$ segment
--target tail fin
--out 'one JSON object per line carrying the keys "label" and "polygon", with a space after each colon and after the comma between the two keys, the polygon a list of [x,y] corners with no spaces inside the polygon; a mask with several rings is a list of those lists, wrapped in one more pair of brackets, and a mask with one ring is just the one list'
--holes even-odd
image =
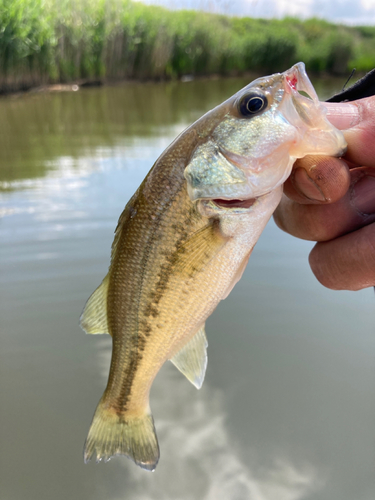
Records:
{"label": "tail fin", "polygon": [[89,462],[93,457],[99,463],[103,458],[105,462],[109,461],[111,457],[119,455],[124,455],[133,460],[136,464],[145,469],[151,471],[155,469],[159,459],[159,448],[152,415],[147,413],[139,417],[128,417],[126,413],[118,414],[113,409],[105,408],[101,400],[97,408],[85,443],[84,452],[84,459],[85,463]]}

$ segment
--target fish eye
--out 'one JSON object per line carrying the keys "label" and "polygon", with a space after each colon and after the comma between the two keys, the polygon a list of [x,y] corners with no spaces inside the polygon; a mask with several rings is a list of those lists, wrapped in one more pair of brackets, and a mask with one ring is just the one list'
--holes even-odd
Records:
{"label": "fish eye", "polygon": [[257,92],[253,92],[243,96],[239,103],[239,110],[243,117],[247,117],[252,116],[258,114],[262,111],[267,107],[268,103],[267,99],[265,95]]}

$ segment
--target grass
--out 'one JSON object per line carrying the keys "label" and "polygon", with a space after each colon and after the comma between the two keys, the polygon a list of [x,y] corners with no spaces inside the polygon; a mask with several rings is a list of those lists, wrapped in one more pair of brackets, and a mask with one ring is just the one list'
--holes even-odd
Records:
{"label": "grass", "polygon": [[317,19],[302,21],[297,19],[269,20],[230,17],[192,11],[173,11],[128,0],[0,0],[0,92],[20,90],[47,83],[68,82],[84,79],[160,79],[179,78],[184,75],[232,75],[254,70],[268,72],[284,70],[301,59],[305,63],[309,72],[345,75],[355,66],[360,72],[375,68],[375,28],[339,26]]}

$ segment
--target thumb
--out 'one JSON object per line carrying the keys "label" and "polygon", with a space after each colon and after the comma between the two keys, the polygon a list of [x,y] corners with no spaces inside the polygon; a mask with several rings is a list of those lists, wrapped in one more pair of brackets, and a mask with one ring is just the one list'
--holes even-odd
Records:
{"label": "thumb", "polygon": [[375,96],[346,103],[324,103],[327,109],[327,118],[335,126],[343,131],[348,147],[345,159],[357,165],[365,165],[369,167],[375,167]]}

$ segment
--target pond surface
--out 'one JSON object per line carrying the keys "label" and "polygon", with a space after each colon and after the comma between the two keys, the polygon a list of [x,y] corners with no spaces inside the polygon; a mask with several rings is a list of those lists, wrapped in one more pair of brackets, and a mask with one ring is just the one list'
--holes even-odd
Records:
{"label": "pond surface", "polygon": [[[152,388],[151,402],[161,449],[161,459],[155,473],[146,473],[122,456],[106,464],[83,464],[82,449],[92,416],[106,383],[111,351],[110,336],[85,336],[77,321],[87,298],[107,272],[114,229],[121,211],[160,153],[192,121],[249,82],[237,79],[158,84],[131,84],[55,94],[36,94],[0,100],[0,223],[1,423],[0,472],[1,498],[5,500],[198,500],[373,500],[375,493],[375,364],[374,293],[370,289],[359,292],[335,292],[324,289],[314,278],[306,260],[313,243],[297,240],[279,231],[271,220],[254,251],[242,280],[207,322],[209,361],[205,384],[197,392],[169,362],[162,368]],[[339,89],[342,82],[315,82],[322,100]]]}

